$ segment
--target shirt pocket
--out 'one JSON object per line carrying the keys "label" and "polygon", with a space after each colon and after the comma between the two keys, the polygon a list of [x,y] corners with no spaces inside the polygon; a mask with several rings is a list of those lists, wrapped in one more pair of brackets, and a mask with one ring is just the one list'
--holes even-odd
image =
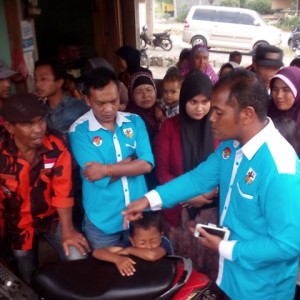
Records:
{"label": "shirt pocket", "polygon": [[237,190],[239,195],[246,200],[253,200],[254,198],[253,193],[254,192],[248,189],[245,189],[245,186],[240,186],[239,182],[237,182]]}
{"label": "shirt pocket", "polygon": [[254,231],[253,226],[257,226],[255,230],[259,230],[260,226],[264,223],[263,213],[262,213],[260,196],[259,191],[259,187],[258,183],[247,184],[243,182],[237,182],[236,185],[237,190],[236,193],[236,198],[234,202],[235,209],[237,213],[236,217],[241,220],[239,221],[244,224],[244,226],[248,228],[252,228],[253,229],[249,229]]}

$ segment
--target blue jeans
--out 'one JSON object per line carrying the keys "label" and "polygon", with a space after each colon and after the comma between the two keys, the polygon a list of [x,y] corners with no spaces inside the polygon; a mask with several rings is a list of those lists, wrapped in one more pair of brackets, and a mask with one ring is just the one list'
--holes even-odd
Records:
{"label": "blue jeans", "polygon": [[31,275],[38,265],[38,241],[41,236],[45,238],[55,249],[62,260],[73,260],[87,258],[81,254],[77,248],[72,246],[69,248],[70,252],[69,256],[66,256],[62,245],[62,230],[60,222],[59,222],[56,229],[53,233],[47,233],[43,232],[41,233],[37,233],[33,247],[33,249],[29,250],[12,250],[17,269],[19,275],[21,279],[28,283],[30,282]]}
{"label": "blue jeans", "polygon": [[119,242],[128,237],[128,231],[121,231],[116,233],[110,234],[106,234],[106,233],[102,231],[91,222],[85,214],[83,228],[83,231],[85,235],[88,240],[89,244],[92,249],[103,248],[117,245]]}

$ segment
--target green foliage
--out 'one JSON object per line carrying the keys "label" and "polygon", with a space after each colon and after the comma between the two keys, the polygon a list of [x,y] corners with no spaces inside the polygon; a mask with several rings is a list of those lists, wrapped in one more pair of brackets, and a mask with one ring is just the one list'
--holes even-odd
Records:
{"label": "green foliage", "polygon": [[248,8],[256,11],[261,14],[272,14],[272,1],[270,0],[250,0],[246,2],[246,8]]}
{"label": "green foliage", "polygon": [[181,14],[177,16],[176,21],[179,23],[183,23],[188,13],[190,6],[191,5],[189,5],[185,3],[185,4],[182,5],[182,12]]}
{"label": "green foliage", "polygon": [[279,25],[277,26],[283,30],[290,31],[291,31],[296,27],[300,25],[300,17],[298,16],[283,16],[279,21],[277,25]]}
{"label": "green foliage", "polygon": [[165,3],[172,4],[173,4],[174,1],[172,0],[156,0],[154,1],[160,4],[163,2]]}
{"label": "green foliage", "polygon": [[221,7],[222,6],[235,7],[239,7],[240,5],[240,1],[238,0],[224,0],[220,2]]}
{"label": "green foliage", "polygon": [[224,0],[220,2],[220,4],[221,6],[238,7],[246,8],[254,10],[261,14],[271,14],[273,13],[271,7],[271,0]]}

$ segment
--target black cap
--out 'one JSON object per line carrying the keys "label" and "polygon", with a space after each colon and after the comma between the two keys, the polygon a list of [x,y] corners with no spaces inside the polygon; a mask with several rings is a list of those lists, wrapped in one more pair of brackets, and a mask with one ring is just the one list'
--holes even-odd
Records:
{"label": "black cap", "polygon": [[277,68],[281,68],[283,65],[283,51],[279,48],[275,46],[269,45],[271,46],[259,46],[256,48],[255,55],[255,61],[257,65],[274,67]]}
{"label": "black cap", "polygon": [[39,98],[32,94],[28,93],[19,93],[14,95],[7,98],[2,107],[2,114],[4,121],[15,123],[25,123],[30,121],[34,118],[39,116],[43,117],[47,115],[47,109],[45,105],[39,99]]}

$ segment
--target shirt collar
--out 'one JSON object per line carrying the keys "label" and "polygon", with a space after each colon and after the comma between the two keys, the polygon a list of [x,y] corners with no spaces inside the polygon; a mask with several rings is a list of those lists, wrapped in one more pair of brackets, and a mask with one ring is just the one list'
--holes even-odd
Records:
{"label": "shirt collar", "polygon": [[274,132],[276,129],[271,119],[267,117],[268,123],[260,132],[259,132],[246,143],[241,149],[248,160],[251,160],[254,155],[267,140],[270,136],[274,135]]}
{"label": "shirt collar", "polygon": [[[88,115],[89,125],[89,130],[92,131],[96,131],[102,129],[107,130],[106,128],[102,126],[100,122],[96,119],[92,110],[92,109],[86,114]],[[121,127],[124,122],[130,122],[130,120],[126,117],[132,114],[128,113],[120,112],[118,111],[116,115],[116,125],[117,123],[118,127]]]}
{"label": "shirt collar", "polygon": [[[7,145],[5,150],[9,155],[14,156],[16,157],[20,155],[19,152],[19,151],[15,143],[14,139],[12,135],[7,135],[6,140],[6,145]],[[51,142],[50,142],[48,138],[47,134],[46,132],[43,138],[43,142],[42,144],[38,149],[37,147],[36,155],[41,155],[49,151],[53,150],[53,146]]]}

